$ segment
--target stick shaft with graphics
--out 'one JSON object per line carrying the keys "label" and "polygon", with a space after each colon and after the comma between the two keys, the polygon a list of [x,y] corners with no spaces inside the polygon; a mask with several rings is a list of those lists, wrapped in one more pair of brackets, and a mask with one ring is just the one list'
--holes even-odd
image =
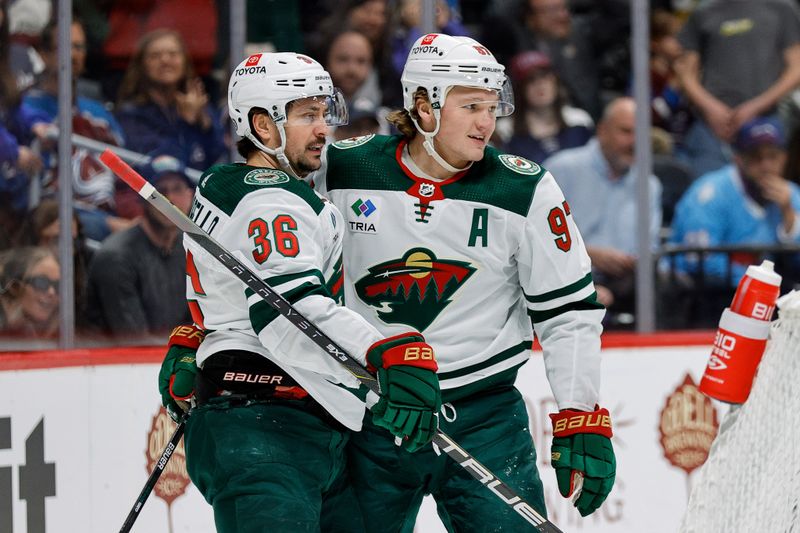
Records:
{"label": "stick shaft with graphics", "polygon": [[188,414],[183,417],[178,425],[139,495],[120,530],[120,533],[128,533],[131,529],[139,514],[150,494],[156,485],[169,460],[177,448],[185,429],[185,424]]}
{"label": "stick shaft with graphics", "polygon": [[[329,355],[338,361],[365,386],[375,393],[380,394],[377,379],[366,371],[361,364],[311,323],[285,299],[203,230],[111,151],[107,150],[99,157],[101,161],[191,238],[219,261],[249,288],[259,295],[278,312],[296,326]],[[538,531],[542,533],[561,533],[560,529],[546,519],[514,491],[443,432],[438,430],[432,442],[466,470]]]}

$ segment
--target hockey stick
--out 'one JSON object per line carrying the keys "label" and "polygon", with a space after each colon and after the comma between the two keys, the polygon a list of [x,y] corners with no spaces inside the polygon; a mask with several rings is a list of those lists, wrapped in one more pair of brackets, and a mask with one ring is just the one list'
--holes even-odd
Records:
{"label": "hockey stick", "polygon": [[178,424],[174,432],[152,472],[133,506],[120,530],[120,533],[128,533],[131,529],[145,503],[158,481],[174,451],[176,450],[185,429],[185,423],[189,415],[185,414]]}
{"label": "hockey stick", "polygon": [[[198,244],[211,254],[251,289],[319,346],[338,361],[357,379],[374,393],[379,394],[377,379],[368,373],[364,367],[298,312],[291,304],[205,232],[146,181],[128,165],[112,152],[107,150],[100,157],[101,161]],[[438,430],[432,442],[472,475],[537,530],[542,533],[563,533],[557,527],[540,514],[514,491],[442,431]]]}

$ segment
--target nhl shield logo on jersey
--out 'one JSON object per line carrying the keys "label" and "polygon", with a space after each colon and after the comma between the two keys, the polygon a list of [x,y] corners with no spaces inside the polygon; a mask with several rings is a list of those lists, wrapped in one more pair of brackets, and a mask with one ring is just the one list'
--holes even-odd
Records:
{"label": "nhl shield logo on jersey", "polygon": [[354,137],[334,142],[332,146],[341,149],[347,149],[356,147],[365,144],[375,137],[375,134],[369,134],[369,135]]}
{"label": "nhl shield logo on jersey", "polygon": [[428,183],[419,183],[419,194],[421,197],[428,198],[432,197],[436,193],[436,188],[434,184]]}
{"label": "nhl shield logo on jersey", "polygon": [[409,325],[422,333],[450,303],[450,299],[454,294],[476,270],[470,263],[462,261],[439,259],[431,250],[423,248],[414,248],[405,253],[402,258],[384,262],[369,268],[369,273],[356,282],[355,289],[359,298],[368,305],[376,310],[378,317],[386,323],[396,323]]}
{"label": "nhl shield logo on jersey", "polygon": [[524,158],[518,156],[506,154],[501,154],[499,158],[502,164],[513,171],[521,174],[530,175],[534,175],[541,172],[541,167],[536,163]]}
{"label": "nhl shield logo on jersey", "polygon": [[274,185],[289,182],[291,178],[285,172],[275,169],[269,169],[263,168],[248,172],[244,177],[244,182],[250,185]]}

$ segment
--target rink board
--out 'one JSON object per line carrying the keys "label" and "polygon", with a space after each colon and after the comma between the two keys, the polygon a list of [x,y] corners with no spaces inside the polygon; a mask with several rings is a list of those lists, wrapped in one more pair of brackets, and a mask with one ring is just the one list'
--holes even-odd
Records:
{"label": "rink board", "polygon": [[[45,502],[44,520],[47,533],[105,533],[118,530],[147,478],[147,450],[158,455],[172,428],[164,426],[148,439],[161,402],[156,387],[158,364],[164,349],[132,348],[0,355],[0,473],[11,471],[11,487],[0,484],[0,511],[11,507],[12,517],[0,516],[0,532],[10,523],[12,533],[36,533],[42,522],[35,516],[28,525],[29,504],[20,498],[20,473],[26,465],[54,465],[30,470],[41,495],[52,485],[55,495],[43,497]],[[676,531],[686,505],[691,476],[669,463],[660,442],[659,419],[669,397],[690,376],[697,384],[707,361],[712,332],[694,335],[617,336],[604,338],[602,402],[612,413],[618,462],[617,484],[603,508],[584,520],[557,493],[554,472],[548,463],[550,439],[548,413],[555,409],[539,352],[522,368],[517,384],[526,397],[551,519],[565,531],[610,532],[648,531],[652,533]],[[132,530],[149,533],[214,532],[212,511],[202,497],[190,483],[170,504],[153,493]],[[434,533],[444,531],[429,501],[419,516],[417,532]],[[37,436],[43,443],[43,458],[36,458]],[[714,405],[721,416],[725,407]],[[476,482],[475,491],[485,490]]]}

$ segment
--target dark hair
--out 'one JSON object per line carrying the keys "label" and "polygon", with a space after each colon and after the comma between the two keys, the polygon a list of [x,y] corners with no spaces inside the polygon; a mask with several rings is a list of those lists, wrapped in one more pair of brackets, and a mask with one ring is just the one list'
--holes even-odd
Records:
{"label": "dark hair", "polygon": [[7,111],[16,108],[20,103],[21,99],[21,95],[17,87],[16,80],[9,65],[10,53],[9,21],[8,10],[8,0],[0,0],[0,10],[2,10],[2,22],[0,25],[0,108]]}
{"label": "dark hair", "polygon": [[360,36],[367,41],[373,66],[375,62],[375,51],[373,45],[369,40],[368,37],[361,32],[350,27],[346,26],[332,34],[326,39],[320,52],[322,53],[321,60],[326,70],[328,69],[330,62],[330,55],[335,43],[345,36],[350,34],[354,34]]}
{"label": "dark hair", "polygon": [[[22,227],[20,244],[37,246],[41,245],[40,239],[42,231],[51,224],[59,220],[59,202],[52,198],[45,198],[37,206],[28,213]],[[78,233],[76,240],[81,242],[84,240],[83,229],[80,219],[73,209],[72,217],[73,223],[77,224]],[[70,235],[72,230],[69,227]]]}
{"label": "dark hair", "polygon": [[[513,87],[515,98],[515,111],[512,115],[513,126],[513,134],[524,136],[530,135],[526,119],[526,114],[529,109],[526,97],[526,88],[530,79],[530,75],[520,79],[513,79]],[[566,128],[566,124],[562,112],[563,107],[568,103],[567,90],[554,70],[549,70],[556,80],[556,97],[552,105],[555,109],[556,113],[556,117],[560,129]]]}
{"label": "dark hair", "polygon": [[680,21],[676,15],[669,11],[661,8],[657,8],[653,10],[650,19],[650,38],[651,42],[667,37],[675,35],[678,31]]}
{"label": "dark hair", "polygon": [[[242,137],[236,142],[237,151],[243,158],[247,159],[254,153],[260,151],[253,141],[247,137]],[[249,124],[250,130],[253,135],[258,135],[253,130],[253,124],[252,119],[256,113],[268,113],[265,109],[257,107],[252,107],[248,113],[248,117],[247,119]],[[286,111],[288,115],[288,105]]]}
{"label": "dark hair", "polygon": [[[41,236],[42,230],[53,223],[59,220],[59,204],[57,200],[48,198],[41,201],[38,206],[28,213],[19,232],[19,244],[30,247],[43,247]],[[72,219],[77,228],[77,235],[73,243],[73,274],[75,286],[75,299],[78,310],[85,305],[85,297],[87,288],[88,270],[92,252],[87,245],[82,224],[77,214],[73,211]],[[66,230],[71,234],[71,227]]]}
{"label": "dark hair", "polygon": [[415,92],[413,98],[415,104],[410,112],[406,109],[391,111],[386,118],[387,122],[395,126],[401,134],[409,140],[413,139],[418,133],[413,120],[418,122],[420,118],[416,108],[416,103],[418,99],[428,100],[428,94],[426,89],[420,87]]}
{"label": "dark hair", "polygon": [[160,28],[145,34],[140,40],[132,57],[119,88],[118,97],[118,103],[133,102],[139,104],[144,104],[150,101],[148,91],[153,85],[145,74],[144,63],[145,52],[153,42],[167,36],[175,38],[180,46],[184,63],[184,74],[178,84],[180,88],[184,87],[187,81],[195,77],[193,65],[185,43],[179,32],[170,29]]}
{"label": "dark hair", "polygon": [[[57,20],[51,20],[44,28],[41,33],[38,48],[43,51],[55,51],[57,48],[58,28],[58,24]],[[74,15],[73,16],[71,25],[79,25],[84,32],[86,32],[86,26],[81,18]]]}

